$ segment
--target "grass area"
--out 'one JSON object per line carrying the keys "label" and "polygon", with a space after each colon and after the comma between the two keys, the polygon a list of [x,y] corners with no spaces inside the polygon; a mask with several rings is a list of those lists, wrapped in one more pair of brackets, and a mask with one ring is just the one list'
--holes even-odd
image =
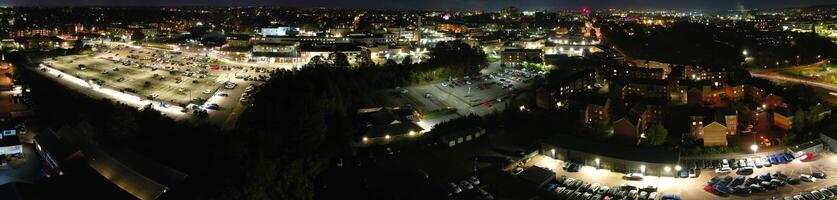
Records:
{"label": "grass area", "polygon": [[445,109],[441,109],[433,110],[423,114],[422,117],[425,118],[432,118],[446,115],[455,113],[456,111],[455,109],[451,109],[443,108]]}
{"label": "grass area", "polygon": [[489,57],[491,56],[487,57],[486,58],[486,62],[491,63],[499,61],[499,58],[495,57]]}

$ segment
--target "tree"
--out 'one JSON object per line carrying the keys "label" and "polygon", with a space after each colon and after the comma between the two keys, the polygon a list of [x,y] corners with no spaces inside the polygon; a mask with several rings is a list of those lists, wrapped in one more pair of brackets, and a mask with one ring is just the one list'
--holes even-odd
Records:
{"label": "tree", "polygon": [[799,134],[804,132],[807,127],[808,123],[807,116],[808,116],[804,110],[800,109],[799,109],[793,114],[792,125],[791,130]]}
{"label": "tree", "polygon": [[346,67],[350,66],[347,55],[345,53],[339,52],[335,52],[334,51],[332,61],[333,62],[335,66]]}
{"label": "tree", "polygon": [[404,57],[401,62],[402,65],[408,65],[413,63],[412,56],[408,55]]}
{"label": "tree", "polygon": [[614,131],[613,124],[608,120],[604,120],[606,121],[602,121],[592,122],[591,127],[594,137],[598,139],[606,139],[611,137],[614,135]]}
{"label": "tree", "polygon": [[647,144],[654,146],[659,145],[660,145],[666,142],[666,140],[668,133],[667,129],[660,123],[655,123],[655,124],[651,126],[647,129],[645,133]]}
{"label": "tree", "polygon": [[140,31],[134,31],[134,32],[131,36],[131,40],[138,42],[145,39],[146,37],[146,35]]}

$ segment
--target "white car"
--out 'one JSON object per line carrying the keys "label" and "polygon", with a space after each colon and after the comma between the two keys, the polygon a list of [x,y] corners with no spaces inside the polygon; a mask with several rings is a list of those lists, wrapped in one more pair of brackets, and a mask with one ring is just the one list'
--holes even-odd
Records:
{"label": "white car", "polygon": [[725,166],[719,169],[716,169],[715,172],[719,174],[723,174],[730,173],[732,169],[727,166]]}
{"label": "white car", "polygon": [[808,182],[815,182],[816,180],[816,178],[810,175],[806,174],[802,174],[801,176],[800,174],[800,180]]}
{"label": "white car", "polygon": [[472,184],[471,184],[467,181],[466,180],[462,180],[461,182],[460,180],[460,186],[463,188],[468,189],[472,189],[474,188]]}
{"label": "white car", "polygon": [[470,176],[469,178],[468,176],[468,181],[469,181],[474,185],[479,185],[481,183],[479,179],[478,178],[474,176]]}
{"label": "white car", "polygon": [[624,179],[633,180],[642,180],[644,177],[645,176],[641,173],[629,173],[623,176]]}
{"label": "white car", "polygon": [[448,185],[449,191],[450,189],[453,194],[458,193],[462,192],[462,189],[458,187],[455,183],[451,182],[449,182]]}

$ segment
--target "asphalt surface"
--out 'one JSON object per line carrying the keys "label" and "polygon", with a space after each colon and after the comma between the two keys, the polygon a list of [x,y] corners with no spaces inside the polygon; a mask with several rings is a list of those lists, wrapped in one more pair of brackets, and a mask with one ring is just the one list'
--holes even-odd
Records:
{"label": "asphalt surface", "polygon": [[[610,187],[619,186],[625,183],[640,187],[650,185],[658,187],[658,194],[678,194],[684,199],[771,199],[775,197],[793,196],[803,192],[818,189],[837,184],[837,178],[829,177],[812,182],[802,182],[797,185],[791,185],[781,186],[774,190],[746,195],[738,195],[720,196],[704,191],[703,188],[710,179],[717,175],[724,176],[728,174],[716,174],[712,169],[702,169],[698,178],[682,178],[647,176],[642,181],[630,181],[622,179],[623,174],[602,169],[596,169],[590,166],[585,166],[578,172],[568,172],[562,169],[563,161],[557,160],[544,156],[537,156],[524,165],[525,167],[536,166],[543,167],[554,170],[557,176],[565,176],[591,183],[599,183]],[[774,165],[770,167],[755,168],[753,175],[758,175],[768,172],[773,173],[780,170],[790,177],[797,177],[801,174],[809,174],[813,172],[823,172],[830,175],[837,175],[837,156],[830,152],[818,153],[817,157],[811,161],[804,162],[797,159],[789,163]],[[729,174],[733,177],[737,176],[734,172]]]}
{"label": "asphalt surface", "polygon": [[[131,60],[148,65],[154,65],[153,53],[169,55],[169,61],[184,62],[191,58],[201,57],[200,53],[192,51],[174,54],[164,53],[160,50],[142,47],[131,46],[101,51],[93,56],[58,57],[53,60],[49,60],[42,66],[45,70],[38,69],[37,72],[82,93],[95,98],[109,98],[115,101],[139,108],[151,104],[153,108],[176,120],[183,120],[216,125],[223,128],[232,128],[240,115],[248,107],[250,99],[240,101],[246,87],[251,84],[258,86],[262,82],[245,80],[240,77],[243,73],[253,76],[267,73],[261,68],[250,66],[231,66],[227,69],[215,69],[207,70],[207,78],[198,78],[184,77],[182,82],[178,83],[171,77],[167,80],[159,80],[153,79],[152,74],[165,72],[163,66],[157,65],[160,69],[153,71],[149,68],[135,69],[109,60],[124,59],[129,55],[140,56]],[[206,99],[201,105],[217,104],[220,108],[216,110],[207,110],[208,116],[204,119],[197,119],[189,112],[182,112],[183,107],[179,106],[194,97],[200,97]],[[132,81],[142,83],[146,81],[153,81],[159,87],[150,87],[146,90],[142,87],[130,85]],[[105,81],[103,85],[89,83],[87,78],[97,78]],[[213,65],[211,58],[201,61],[195,61],[191,64]],[[238,85],[232,89],[223,88],[225,82],[232,82]],[[89,70],[79,70],[76,66],[81,63],[88,66]],[[152,100],[145,98],[150,94],[159,94],[159,98]],[[119,91],[129,87],[135,89],[137,93]],[[194,67],[189,64],[178,66],[184,68]],[[109,43],[115,46],[126,46],[125,44]],[[161,104],[160,100],[169,100],[166,105]],[[64,63],[70,60],[77,60],[80,62]],[[124,81],[114,81],[120,77],[124,77]],[[57,65],[63,70],[56,70],[53,65]],[[199,83],[191,83],[192,79],[199,80]],[[111,70],[114,67],[120,67],[118,71]],[[100,73],[104,70],[110,70],[108,73]],[[84,74],[75,72],[85,72]]]}

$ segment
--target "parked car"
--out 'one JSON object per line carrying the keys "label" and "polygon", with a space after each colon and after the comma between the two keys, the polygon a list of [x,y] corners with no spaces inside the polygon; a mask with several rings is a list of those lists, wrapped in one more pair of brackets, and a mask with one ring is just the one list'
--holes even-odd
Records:
{"label": "parked car", "polygon": [[629,173],[625,175],[624,174],[623,179],[632,180],[642,180],[644,176],[640,173]]}
{"label": "parked car", "polygon": [[454,183],[453,182],[449,182],[448,184],[448,188],[451,192],[451,194],[454,194],[462,192],[462,189]]}
{"label": "parked car", "polygon": [[800,179],[798,178],[790,178],[786,181],[790,184],[795,185],[800,184]]}
{"label": "parked car", "polygon": [[758,183],[753,183],[755,184],[750,184],[749,187],[750,188],[752,192],[765,192],[766,190],[767,189],[763,187]]}
{"label": "parked car", "polygon": [[824,179],[828,176],[825,173],[821,172],[814,172],[816,173],[812,173],[811,176],[812,176],[819,179]]}
{"label": "parked car", "polygon": [[467,190],[468,189],[472,189],[474,188],[472,184],[471,184],[467,181],[465,180],[463,180],[459,182],[459,185],[463,188]]}
{"label": "parked car", "polygon": [[472,183],[474,185],[479,185],[481,183],[478,178],[474,176],[470,176],[469,178],[468,176],[468,181]]}
{"label": "parked car", "polygon": [[217,104],[208,104],[207,106],[206,104],[206,109],[215,110],[219,110],[220,108],[221,107]]}
{"label": "parked car", "polygon": [[806,174],[802,174],[801,176],[800,174],[800,180],[808,182],[815,182],[816,180],[816,178],[810,175]]}
{"label": "parked car", "polygon": [[835,196],[835,194],[829,190],[825,188],[822,188],[818,191],[828,198],[831,198]]}
{"label": "parked car", "polygon": [[695,169],[690,169],[689,172],[689,177],[691,178],[695,178],[699,177],[699,170]]}
{"label": "parked car", "polygon": [[524,171],[523,168],[518,167],[516,168],[511,172],[516,175],[519,174]]}
{"label": "parked car", "polygon": [[816,190],[809,192],[819,200],[825,200],[826,198],[823,194]]}
{"label": "parked car", "polygon": [[683,178],[688,178],[689,176],[689,171],[686,169],[681,169],[678,173],[678,177]]}

